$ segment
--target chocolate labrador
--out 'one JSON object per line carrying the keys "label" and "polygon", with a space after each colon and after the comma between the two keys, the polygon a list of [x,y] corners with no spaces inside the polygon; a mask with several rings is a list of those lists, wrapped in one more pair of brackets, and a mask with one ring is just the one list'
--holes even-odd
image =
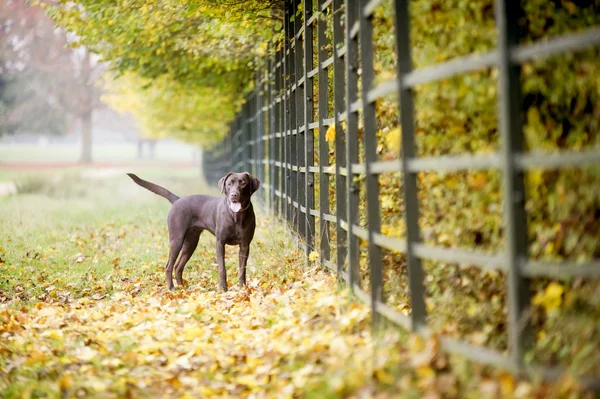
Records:
{"label": "chocolate labrador", "polygon": [[165,270],[167,286],[171,291],[174,287],[171,273],[175,269],[176,280],[179,286],[183,284],[182,274],[185,266],[197,247],[200,235],[205,230],[210,231],[216,238],[216,250],[219,272],[219,287],[224,291],[228,290],[225,265],[225,245],[239,245],[239,283],[242,287],[246,282],[246,266],[252,240],[255,232],[255,216],[250,196],[260,188],[260,181],[248,173],[229,173],[220,179],[218,185],[225,198],[205,195],[193,195],[180,198],[166,189],[153,183],[144,180],[131,173],[127,174],[134,182],[154,193],[167,199],[173,204],[168,215],[168,227],[170,250]]}

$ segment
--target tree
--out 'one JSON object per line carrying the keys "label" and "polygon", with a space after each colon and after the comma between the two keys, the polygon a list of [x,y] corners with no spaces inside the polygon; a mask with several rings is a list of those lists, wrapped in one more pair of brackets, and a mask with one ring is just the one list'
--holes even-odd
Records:
{"label": "tree", "polygon": [[258,0],[219,2],[184,0],[167,0],[159,2],[149,2],[141,0],[112,1],[108,0],[76,0],[49,6],[49,14],[60,24],[77,36],[79,40],[73,45],[84,44],[109,64],[117,81],[109,85],[113,90],[109,103],[120,104],[133,112],[141,120],[147,135],[156,137],[167,134],[207,145],[219,140],[227,130],[228,123],[239,107],[243,92],[248,89],[257,56],[264,55],[268,41],[281,32],[282,1],[263,2]]}
{"label": "tree", "polygon": [[33,6],[23,1],[12,1],[6,3],[0,10],[0,23],[2,27],[2,35],[0,41],[3,57],[2,68],[3,74],[2,104],[7,104],[0,113],[2,117],[0,124],[5,132],[41,132],[53,134],[63,134],[67,129],[68,121],[73,118],[81,120],[82,142],[82,162],[91,162],[91,117],[93,109],[99,106],[100,89],[93,84],[104,68],[84,49],[74,49],[69,47],[67,33],[63,30],[55,28],[54,23],[39,6]]}

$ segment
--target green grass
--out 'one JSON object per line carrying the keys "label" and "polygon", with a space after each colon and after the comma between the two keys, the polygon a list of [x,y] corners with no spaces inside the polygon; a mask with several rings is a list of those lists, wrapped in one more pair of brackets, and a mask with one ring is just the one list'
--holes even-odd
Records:
{"label": "green grass", "polygon": [[[130,267],[126,270],[135,278],[143,274],[139,263],[157,265],[159,258],[156,252],[166,244],[166,230],[164,221],[170,205],[166,200],[157,197],[133,184],[127,176],[122,174],[107,180],[86,181],[73,173],[54,184],[47,181],[41,188],[42,193],[31,193],[0,198],[0,218],[3,228],[0,234],[0,240],[4,248],[5,262],[0,290],[10,293],[23,289],[20,295],[25,299],[38,297],[59,274],[61,279],[54,284],[57,290],[69,288],[77,292],[89,289],[91,284],[83,277],[105,275],[112,267],[112,260],[120,257],[129,259],[122,261]],[[161,179],[158,172],[142,174],[171,185],[175,192],[188,193],[195,188],[205,192],[207,188],[184,184],[176,179]],[[147,251],[148,239],[158,238],[152,252]],[[26,177],[16,176],[17,183],[35,179],[32,174]],[[142,225],[151,228],[140,231]]]}
{"label": "green grass", "polygon": [[[46,146],[40,146],[32,144],[0,144],[0,159],[3,162],[77,162],[80,158],[80,149],[79,145],[73,144],[54,144]],[[109,144],[94,144],[92,150],[92,156],[94,161],[99,162],[137,162],[137,143],[124,143],[119,145]],[[160,161],[166,161],[184,163],[191,163],[193,159],[193,152],[191,148],[177,143],[167,143],[161,142],[156,145],[156,159]],[[147,157],[148,151],[148,147],[144,147],[144,153]]]}

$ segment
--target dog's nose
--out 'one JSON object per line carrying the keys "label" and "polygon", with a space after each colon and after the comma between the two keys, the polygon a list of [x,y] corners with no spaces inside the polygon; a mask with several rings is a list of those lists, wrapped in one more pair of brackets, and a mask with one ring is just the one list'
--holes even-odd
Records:
{"label": "dog's nose", "polygon": [[233,200],[237,200],[235,201],[239,200],[239,194],[237,193],[232,193],[230,196],[230,198]]}

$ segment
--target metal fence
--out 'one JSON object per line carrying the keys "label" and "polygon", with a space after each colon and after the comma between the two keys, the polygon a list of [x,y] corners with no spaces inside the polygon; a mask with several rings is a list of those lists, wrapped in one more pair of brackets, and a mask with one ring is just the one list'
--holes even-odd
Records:
{"label": "metal fence", "polygon": [[[257,75],[256,88],[249,94],[226,139],[204,156],[204,169],[207,180],[213,182],[229,171],[250,171],[263,182],[261,203],[282,219],[301,237],[307,258],[312,250],[319,250],[321,263],[338,274],[361,300],[371,305],[375,323],[382,318],[426,336],[432,333],[427,326],[422,258],[503,271],[507,277],[509,353],[483,348],[449,337],[441,337],[442,348],[482,363],[499,366],[515,372],[536,372],[552,378],[560,374],[561,369],[524,365],[524,353],[529,339],[527,313],[530,303],[528,279],[537,276],[560,277],[573,276],[600,277],[600,260],[582,265],[541,263],[528,258],[525,204],[524,173],[533,168],[556,169],[600,164],[600,151],[562,152],[551,155],[525,153],[520,101],[520,65],[528,61],[600,45],[600,29],[596,28],[524,45],[519,43],[518,20],[521,12],[519,1],[497,0],[495,12],[498,47],[486,53],[468,55],[421,69],[412,69],[408,0],[395,0],[395,37],[398,60],[396,78],[374,84],[373,47],[373,11],[382,1],[319,0],[315,6],[311,0],[286,2],[284,30],[285,38]],[[415,147],[413,87],[488,67],[496,67],[499,73],[499,94],[498,107],[501,150],[495,154],[430,157],[417,157]],[[419,209],[417,178],[418,172],[447,172],[496,169],[502,172],[504,205],[505,251],[492,255],[466,250],[422,244],[418,221]],[[379,174],[402,172],[407,233],[405,240],[383,235],[380,229]],[[382,248],[407,254],[411,308],[410,317],[400,313],[384,302],[382,292]],[[376,128],[375,101],[391,93],[398,93],[401,128],[401,152],[399,160],[379,161],[376,154]],[[359,239],[367,241],[370,276],[370,293],[364,292],[358,284]],[[365,175],[368,229],[358,226],[359,189],[352,180],[357,175]],[[329,166],[325,133],[330,125],[336,126],[335,166]],[[315,184],[319,184],[320,193],[329,192],[330,179],[335,179],[335,214],[330,213],[329,196],[321,194],[315,205]],[[328,70],[333,70],[333,115],[328,110]],[[359,112],[362,112],[364,162],[359,164]],[[335,229],[337,255],[333,264],[328,241],[330,229]],[[320,248],[314,249],[316,218],[320,231]],[[318,81],[318,106],[313,105],[313,81]],[[326,11],[333,18],[331,31],[321,14]],[[314,164],[315,139],[318,145],[318,165]],[[332,55],[325,48],[329,39],[333,44]],[[312,48],[315,33],[319,47]],[[357,87],[360,73],[363,87]]]}

